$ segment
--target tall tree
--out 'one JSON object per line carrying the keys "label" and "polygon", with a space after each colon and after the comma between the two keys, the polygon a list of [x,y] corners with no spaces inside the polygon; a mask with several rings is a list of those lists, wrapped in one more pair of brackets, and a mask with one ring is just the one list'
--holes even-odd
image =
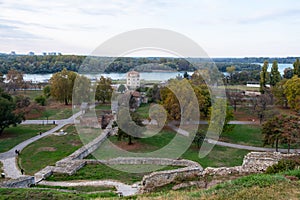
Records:
{"label": "tall tree", "polygon": [[15,126],[20,123],[21,123],[24,118],[24,114],[20,112],[21,113],[16,112],[16,103],[11,96],[3,91],[4,90],[0,88],[0,135],[2,134],[4,129],[9,127],[11,125]]}
{"label": "tall tree", "polygon": [[121,84],[118,88],[118,92],[123,93],[126,91],[126,88],[124,84]]}
{"label": "tall tree", "polygon": [[300,78],[297,76],[295,76],[291,79],[287,80],[285,84],[284,85],[284,94],[285,94],[288,101],[289,106],[293,109],[297,111],[300,111],[300,100],[299,102],[300,94]]}
{"label": "tall tree", "polygon": [[276,105],[285,106],[283,107],[287,108],[287,100],[286,96],[284,92],[285,86],[284,86],[287,80],[288,79],[284,79],[282,80],[278,83],[271,89],[273,94],[275,97],[275,103]]}
{"label": "tall tree", "polygon": [[112,80],[110,78],[106,78],[102,76],[101,76],[99,81],[97,81],[96,91],[95,94],[95,99],[98,101],[102,101],[100,102],[105,103],[106,101],[110,101],[112,96],[113,89],[111,85],[112,85]]}
{"label": "tall tree", "polygon": [[226,71],[229,75],[230,79],[230,83],[231,82],[233,75],[236,69],[236,67],[232,65],[233,66],[227,67],[226,66]]}
{"label": "tall tree", "polygon": [[293,64],[294,69],[293,72],[294,70],[294,75],[298,75],[296,76],[300,77],[300,61],[298,57],[295,62]]}
{"label": "tall tree", "polygon": [[270,76],[270,84],[271,86],[275,86],[281,79],[281,77],[280,73],[278,69],[278,65],[277,61],[274,61],[272,65]]}
{"label": "tall tree", "polygon": [[283,78],[287,79],[291,79],[293,77],[294,73],[293,69],[289,67],[287,68],[285,68],[284,71]]}
{"label": "tall tree", "polygon": [[263,94],[265,91],[267,81],[268,71],[267,73],[268,65],[268,61],[264,61],[264,63],[262,67],[262,69],[260,73],[260,92]]}
{"label": "tall tree", "polygon": [[23,77],[23,73],[19,71],[12,69],[11,70],[10,69],[6,75],[6,79],[8,83],[8,90],[12,90],[15,91],[17,89],[21,89],[23,86],[24,82]]}
{"label": "tall tree", "polygon": [[82,75],[77,75],[77,76],[73,89],[73,99],[72,97],[73,104],[79,104],[85,102],[90,102],[91,98],[91,81],[86,76]]}
{"label": "tall tree", "polygon": [[65,68],[60,72],[54,73],[50,80],[51,90],[51,96],[55,98],[57,100],[66,104],[67,106],[72,99],[72,95],[74,83],[77,75],[75,72],[71,71],[69,71]]}

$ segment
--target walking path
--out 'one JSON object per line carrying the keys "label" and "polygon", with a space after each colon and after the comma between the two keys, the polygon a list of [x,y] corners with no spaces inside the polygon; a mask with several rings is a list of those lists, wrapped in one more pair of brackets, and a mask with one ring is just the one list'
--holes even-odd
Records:
{"label": "walking path", "polygon": [[[229,147],[239,149],[241,149],[253,151],[265,151],[274,152],[277,150],[274,148],[267,148],[259,147],[244,145],[229,143],[216,140],[210,139],[205,139],[204,141],[209,143],[221,146]],[[188,136],[189,134],[188,132],[173,125],[174,124],[169,124],[168,126],[178,133],[185,136]],[[290,149],[290,152],[293,153],[299,153],[300,151],[300,149]],[[286,149],[278,149],[279,152],[287,153],[289,151]],[[239,124],[243,124],[240,120]]]}
{"label": "walking path", "polygon": [[[81,112],[79,112],[67,119],[61,120],[55,120],[57,125],[57,126],[52,129],[45,132],[40,135],[38,135],[27,140],[17,145],[8,151],[0,154],[0,160],[3,164],[3,170],[6,176],[6,177],[14,179],[24,176],[25,175],[22,175],[20,170],[16,161],[16,157],[17,155],[14,150],[22,151],[21,150],[30,144],[57,131],[64,127],[65,125],[73,123],[75,119],[81,115]],[[28,120],[22,123],[23,124],[41,124],[41,120]]]}
{"label": "walking path", "polygon": [[85,186],[112,186],[116,188],[118,193],[122,194],[123,196],[127,196],[134,195],[138,193],[138,187],[136,184],[130,185],[125,184],[121,182],[110,180],[88,181],[90,180],[83,180],[79,181],[62,181],[58,182],[46,181],[41,181],[38,185],[54,186],[68,187]]}

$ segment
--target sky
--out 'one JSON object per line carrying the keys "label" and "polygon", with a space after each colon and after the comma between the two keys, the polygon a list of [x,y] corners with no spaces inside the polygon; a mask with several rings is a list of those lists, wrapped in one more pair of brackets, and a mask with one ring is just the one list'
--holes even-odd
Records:
{"label": "sky", "polygon": [[300,32],[300,0],[253,0],[249,1],[233,0],[114,0],[107,1],[101,0],[53,0],[49,1],[27,0],[0,0],[0,52],[7,53],[13,51],[24,54],[32,51],[39,55],[43,52],[60,52],[64,54],[73,54],[88,55],[101,44],[112,37],[124,32],[142,28],[160,28],[175,31],[186,36],[194,41],[202,47],[210,57],[261,57],[265,56],[274,57],[299,56]]}

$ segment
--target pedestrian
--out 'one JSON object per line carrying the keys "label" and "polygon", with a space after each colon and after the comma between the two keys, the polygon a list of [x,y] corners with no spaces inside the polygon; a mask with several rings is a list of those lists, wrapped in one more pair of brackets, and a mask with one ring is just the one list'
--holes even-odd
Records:
{"label": "pedestrian", "polygon": [[24,173],[24,169],[22,167],[21,172],[22,176]]}
{"label": "pedestrian", "polygon": [[15,152],[18,156],[20,154],[19,150],[16,149]]}
{"label": "pedestrian", "polygon": [[5,173],[1,173],[1,177],[4,178],[5,178]]}
{"label": "pedestrian", "polygon": [[42,132],[40,132],[39,135],[42,135]]}

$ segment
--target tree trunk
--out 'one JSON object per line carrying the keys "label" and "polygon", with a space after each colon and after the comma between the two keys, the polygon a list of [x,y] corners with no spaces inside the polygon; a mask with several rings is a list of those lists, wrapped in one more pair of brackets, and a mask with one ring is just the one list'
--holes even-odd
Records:
{"label": "tree trunk", "polygon": [[128,137],[129,142],[128,140],[128,145],[132,145],[133,144],[132,141],[132,136],[130,134]]}
{"label": "tree trunk", "polygon": [[68,101],[66,97],[65,100],[65,105],[68,105]]}
{"label": "tree trunk", "polygon": [[4,129],[5,128],[0,128],[0,135],[3,133]]}
{"label": "tree trunk", "polygon": [[276,147],[275,145],[276,149],[276,152],[278,152],[278,138],[276,138]]}

